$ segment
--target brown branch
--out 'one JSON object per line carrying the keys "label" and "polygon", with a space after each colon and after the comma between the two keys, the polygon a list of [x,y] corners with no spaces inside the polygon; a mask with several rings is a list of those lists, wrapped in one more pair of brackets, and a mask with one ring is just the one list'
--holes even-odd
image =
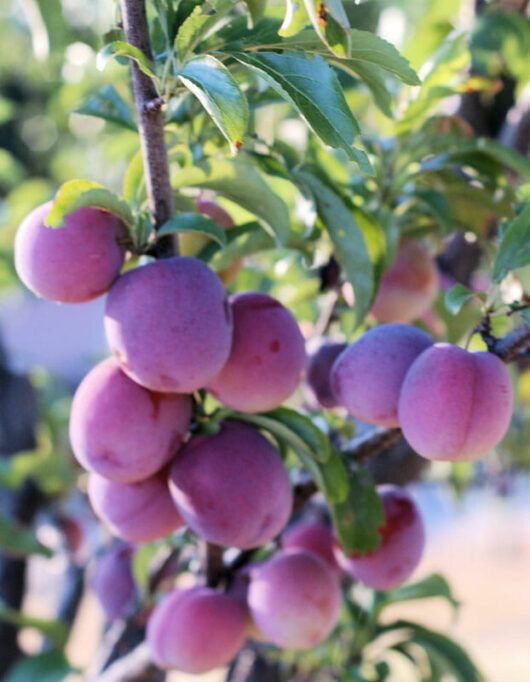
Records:
{"label": "brown branch", "polygon": [[226,571],[223,560],[223,548],[217,545],[206,543],[205,548],[205,557],[203,563],[205,567],[206,578],[206,582],[209,587],[216,587],[221,581],[225,575]]}
{"label": "brown branch", "polygon": [[358,462],[363,462],[378,454],[378,453],[396,443],[402,436],[402,432],[400,428],[392,428],[376,427],[365,433],[361,434],[350,441],[346,450],[342,453],[345,458]]}
{"label": "brown branch", "polygon": [[514,329],[505,336],[499,339],[492,337],[487,330],[479,330],[487,346],[489,351],[495,354],[505,362],[507,363],[514,360],[523,351],[530,347],[530,324],[524,323]]}
{"label": "brown branch", "polygon": [[[155,231],[174,215],[174,199],[170,182],[169,165],[165,142],[164,123],[161,99],[152,79],[141,71],[137,63],[132,61],[132,76],[135,99],[139,122],[139,132],[150,208],[155,222]],[[127,41],[141,51],[151,62],[153,61],[145,5],[145,0],[120,0],[124,28]],[[178,254],[178,242],[171,237],[164,237],[157,242],[157,257],[166,257]]]}

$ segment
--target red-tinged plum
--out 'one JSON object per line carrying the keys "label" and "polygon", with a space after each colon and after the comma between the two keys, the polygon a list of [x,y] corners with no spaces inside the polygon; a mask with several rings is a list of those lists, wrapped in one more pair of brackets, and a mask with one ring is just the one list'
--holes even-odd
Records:
{"label": "red-tinged plum", "polygon": [[82,303],[96,298],[108,290],[119,275],[124,259],[124,250],[117,241],[122,235],[121,224],[117,217],[110,213],[94,208],[80,208],[66,217],[64,226],[60,228],[46,227],[44,222],[52,207],[52,202],[48,202],[33,210],[20,225],[16,236],[14,249],[16,270],[23,283],[38,296],[62,303]]}
{"label": "red-tinged plum", "polygon": [[247,621],[245,610],[240,603],[226,594],[220,593],[208,587],[194,587],[186,589],[177,589],[168,594],[153,611],[147,625],[147,640],[153,660],[162,669],[174,669],[193,674],[201,674],[227,664],[235,657],[244,644]]}
{"label": "red-tinged plum", "polygon": [[437,295],[439,289],[437,268],[427,249],[418,241],[411,239],[404,239],[401,243],[394,260],[390,267],[382,277],[377,295],[371,311],[379,322],[410,322],[421,317],[426,311],[430,309]]}
{"label": "red-tinged plum", "polygon": [[248,593],[248,603],[253,618],[259,629],[269,641],[283,648],[297,650],[310,649],[327,638],[337,623],[341,609],[342,597],[338,579],[336,575],[321,558],[312,553],[302,550],[291,550],[278,553],[253,573]]}
{"label": "red-tinged plum", "polygon": [[244,608],[247,616],[247,623],[246,636],[256,641],[265,642],[266,638],[257,626],[252,616],[248,607],[248,590],[253,573],[261,566],[263,562],[253,562],[246,565],[234,574],[227,593],[233,598],[237,600]]}
{"label": "red-tinged plum", "polygon": [[306,550],[315,554],[325,561],[332,570],[337,571],[339,568],[334,555],[334,549],[333,532],[330,526],[323,522],[316,520],[307,520],[295,524],[286,530],[283,534],[281,540],[281,545],[284,550],[298,549]]}
{"label": "red-tinged plum", "polygon": [[225,290],[219,279],[207,265],[194,258],[175,257],[154,262],[131,270],[120,277],[110,291],[106,303],[105,326],[108,342],[123,371],[135,381],[154,391],[165,392],[190,393],[205,386],[223,367],[229,356],[232,338],[232,317]]}
{"label": "red-tinged plum", "polygon": [[212,543],[222,546],[230,546],[246,549],[260,546],[268,542],[282,530],[287,522],[292,508],[292,491],[287,473],[280,455],[274,446],[254,428],[241,422],[229,421],[222,424],[220,432],[214,435],[194,438],[180,449],[171,468],[169,486],[173,499],[186,523],[200,536]]}
{"label": "red-tinged plum", "polygon": [[126,543],[118,542],[97,559],[92,571],[90,582],[90,586],[99,601],[107,619],[111,621],[125,616],[134,604],[137,597],[137,591],[132,572],[132,561],[134,553],[134,548]]}
{"label": "red-tinged plum", "polygon": [[353,416],[368,423],[389,427],[399,427],[398,412],[398,404],[401,387],[407,372],[414,361],[420,354],[432,345],[433,340],[427,333],[413,326],[396,323],[379,326],[368,331],[339,355],[332,368],[331,377],[332,390],[338,401]]}
{"label": "red-tinged plum", "polygon": [[145,479],[160,470],[175,454],[188,430],[191,417],[191,398],[186,395],[153,392],[139,385],[122,372],[116,360],[110,357],[98,365],[88,374],[77,389],[72,406],[70,420],[70,439],[74,453],[82,466],[116,482],[129,483]]}
{"label": "red-tinged plum", "polygon": [[132,543],[143,543],[167,537],[184,524],[170,496],[165,473],[160,473],[142,481],[128,484],[112,482],[93,472],[89,477],[88,494],[94,513],[107,525],[114,535]]}
{"label": "red-tinged plum", "polygon": [[384,509],[385,517],[384,525],[378,529],[382,541],[379,547],[364,554],[354,553],[347,557],[336,544],[336,558],[342,569],[353,578],[376,590],[388,590],[399,586],[411,576],[421,559],[425,543],[425,533],[422,519],[414,500],[407,491],[391,485],[385,485],[378,488]]}
{"label": "red-tinged plum", "polygon": [[294,316],[278,300],[260,292],[245,292],[231,297],[234,324],[233,343],[229,358],[220,373],[206,387],[219,401],[233,409],[249,413],[267,411],[276,408],[294,392],[303,377],[307,361],[303,337]]}
{"label": "red-tinged plum", "polygon": [[323,344],[314,354],[310,356],[307,371],[307,382],[317,401],[322,407],[327,408],[337,407],[338,403],[331,387],[330,375],[333,364],[339,355],[347,348],[347,344],[343,343],[328,343]]}
{"label": "red-tinged plum", "polygon": [[509,374],[505,366],[497,356],[487,352],[471,353],[459,347],[444,343],[436,344],[419,356],[410,368],[404,381],[399,401],[399,418],[406,440],[422,456],[433,460],[456,461],[472,461],[486,454],[498,444],[508,428],[513,409],[513,391]]}

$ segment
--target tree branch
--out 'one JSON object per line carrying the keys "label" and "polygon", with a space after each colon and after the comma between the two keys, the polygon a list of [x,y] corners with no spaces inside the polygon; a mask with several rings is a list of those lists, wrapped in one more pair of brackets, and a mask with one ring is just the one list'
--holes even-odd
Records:
{"label": "tree branch", "polygon": [[523,351],[530,347],[530,324],[524,323],[514,329],[505,336],[499,339],[492,337],[487,328],[479,330],[487,346],[489,351],[495,354],[506,363],[514,360]]}

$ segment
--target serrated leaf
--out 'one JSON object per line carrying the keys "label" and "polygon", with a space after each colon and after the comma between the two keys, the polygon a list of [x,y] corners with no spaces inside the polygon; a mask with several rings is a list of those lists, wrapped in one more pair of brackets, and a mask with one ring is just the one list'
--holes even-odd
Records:
{"label": "serrated leaf", "polygon": [[362,553],[377,548],[382,540],[377,529],[384,524],[385,518],[383,506],[373,480],[366,468],[360,464],[353,464],[348,472],[348,494],[344,501],[330,505],[330,512],[343,549],[347,555],[355,551]]}
{"label": "serrated leaf", "polygon": [[157,232],[157,238],[172,234],[176,234],[184,232],[196,232],[204,234],[215,240],[220,246],[224,246],[227,242],[225,231],[220,225],[210,218],[202,214],[191,212],[178,214],[162,225],[162,226]]}
{"label": "serrated leaf", "polygon": [[109,59],[113,57],[126,57],[135,61],[142,72],[152,78],[153,80],[158,81],[157,77],[150,62],[143,52],[134,46],[124,41],[113,41],[105,46],[98,54],[96,63],[97,69],[103,71]]}
{"label": "serrated leaf", "polygon": [[107,84],[87,100],[79,107],[73,110],[76,113],[100,118],[107,121],[111,122],[136,132],[137,126],[131,111],[128,105],[111,84]]}
{"label": "serrated leaf", "polygon": [[410,65],[407,59],[401,55],[397,49],[390,43],[373,33],[367,31],[352,29],[351,34],[351,38],[352,46],[350,58],[352,62],[359,61],[375,65],[386,71],[404,83],[413,86],[420,85],[420,80],[416,72]]}
{"label": "serrated leaf", "polygon": [[8,622],[20,627],[31,627],[38,630],[51,640],[58,648],[62,648],[66,642],[68,635],[68,630],[66,626],[62,621],[37,618],[29,616],[12,608],[0,599],[0,619]]}
{"label": "serrated leaf", "polygon": [[210,55],[190,60],[178,76],[187,89],[195,95],[229,143],[233,154],[236,153],[246,134],[248,122],[248,105],[245,97],[228,69],[219,61]]}
{"label": "serrated leaf", "polygon": [[530,264],[530,205],[526,205],[518,216],[508,223],[508,225],[503,229],[501,242],[499,248],[495,261],[493,277],[496,282],[500,282],[511,270]]}
{"label": "serrated leaf", "polygon": [[32,531],[22,528],[11,521],[4,518],[0,517],[0,548],[9,555],[20,556],[24,556],[33,554],[43,556],[48,558],[52,556],[51,550],[40,543],[35,537]]}
{"label": "serrated leaf", "polygon": [[317,177],[305,171],[300,171],[294,176],[304,184],[314,197],[319,216],[334,245],[335,254],[355,292],[355,304],[357,325],[361,323],[372,304],[375,283],[374,268],[364,233],[352,210],[343,202],[341,198]]}
{"label": "serrated leaf", "polygon": [[134,227],[134,220],[128,203],[120,196],[108,190],[98,183],[85,180],[71,180],[61,186],[55,196],[52,208],[45,221],[45,225],[57,228],[63,227],[66,216],[82,207],[93,207],[108,211],[121,219],[128,229],[132,232]]}
{"label": "serrated leaf", "polygon": [[352,160],[363,165],[364,172],[370,173],[371,167],[366,155],[361,151],[353,147],[354,139],[360,132],[359,126],[347,103],[336,74],[323,58],[317,55],[312,59],[294,52],[286,51],[281,54],[270,52],[249,53],[235,52],[231,56],[258,73],[267,83],[296,108],[314,132],[324,143],[336,148],[342,148]]}
{"label": "serrated leaf", "polygon": [[16,662],[10,669],[4,679],[4,682],[27,682],[31,681],[46,682],[61,682],[70,675],[77,671],[71,665],[61,650],[57,649],[53,649],[33,656],[26,657]]}
{"label": "serrated leaf", "polygon": [[306,7],[303,0],[286,0],[286,10],[283,22],[278,32],[279,36],[286,37],[294,36],[311,23]]}
{"label": "serrated leaf", "polygon": [[294,432],[304,441],[316,460],[323,463],[329,460],[331,453],[331,445],[327,436],[313,423],[309,417],[305,416],[294,410],[285,407],[281,407],[267,413],[271,417],[284,424]]}
{"label": "serrated leaf", "polygon": [[214,190],[219,194],[241,206],[256,216],[270,235],[274,237],[279,245],[285,245],[289,239],[291,228],[288,210],[286,205],[270,187],[256,168],[250,164],[238,159],[213,159],[200,162],[192,167],[181,169],[172,177],[172,186],[176,189],[187,187],[200,187]]}
{"label": "serrated leaf", "polygon": [[308,15],[315,31],[326,46],[335,54],[340,57],[346,57],[350,56],[352,43],[351,38],[351,29],[349,21],[341,0],[303,0]]}
{"label": "serrated leaf", "polygon": [[454,597],[450,586],[447,581],[442,575],[436,573],[427,577],[420,581],[385,592],[380,595],[379,605],[383,607],[400,602],[438,597],[446,599],[455,610],[460,606],[460,602]]}
{"label": "serrated leaf", "polygon": [[184,21],[180,27],[174,42],[178,57],[183,64],[187,57],[204,36],[214,27],[216,23],[226,15],[234,5],[233,0],[213,0],[210,2],[205,2],[196,6],[192,12]]}
{"label": "serrated leaf", "polygon": [[392,113],[391,107],[392,99],[390,91],[380,68],[374,65],[360,61],[356,61],[349,59],[328,59],[328,62],[341,69],[358,79],[368,87],[372,94],[375,103],[382,112],[391,119]]}
{"label": "serrated leaf", "polygon": [[460,283],[456,283],[445,295],[445,304],[449,312],[454,315],[458,314],[466,302],[476,294]]}

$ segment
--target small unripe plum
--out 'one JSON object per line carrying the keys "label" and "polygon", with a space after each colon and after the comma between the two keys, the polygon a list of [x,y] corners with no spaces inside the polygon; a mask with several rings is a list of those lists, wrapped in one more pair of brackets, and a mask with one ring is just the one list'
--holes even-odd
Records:
{"label": "small unripe plum", "polygon": [[110,529],[114,535],[132,543],[143,543],[166,537],[185,524],[174,505],[168,490],[166,475],[162,472],[142,481],[128,484],[112,482],[93,472],[89,477],[88,494],[94,512]]}
{"label": "small unripe plum", "polygon": [[347,344],[343,343],[325,343],[310,357],[307,370],[307,382],[319,404],[325,408],[330,408],[335,407],[339,404],[332,390],[331,385],[330,377],[332,366],[339,355],[347,348]]}
{"label": "small unripe plum", "polygon": [[122,234],[122,225],[116,215],[94,208],[80,208],[66,217],[64,226],[60,228],[46,227],[44,222],[50,211],[53,202],[48,202],[33,210],[20,225],[15,240],[14,252],[16,270],[23,283],[38,296],[64,303],[82,303],[96,298],[108,290],[119,275],[124,259],[124,250],[117,241]]}
{"label": "small unripe plum", "polygon": [[77,389],[72,406],[70,420],[70,438],[74,454],[83,467],[116,482],[129,483],[147,478],[162,468],[176,453],[189,427],[191,416],[191,398],[185,395],[152,392],[136,383],[122,372],[116,360],[110,357],[98,365],[88,374]]}
{"label": "small unripe plum", "polygon": [[333,543],[333,532],[330,526],[323,522],[316,520],[306,520],[293,525],[284,532],[281,539],[281,545],[284,550],[301,549],[311,552],[315,554],[325,561],[332,570],[337,571],[339,568],[334,555]]}
{"label": "small unripe plum", "polygon": [[332,390],[339,403],[345,407],[352,416],[369,423],[389,427],[399,427],[398,412],[398,404],[401,387],[406,374],[415,359],[434,342],[426,332],[412,326],[397,323],[379,326],[368,331],[339,355],[332,368],[331,377]]}
{"label": "small unripe plum", "polygon": [[229,358],[220,373],[207,385],[207,389],[224,404],[236,410],[250,413],[271,410],[277,407],[293,393],[304,375],[307,360],[303,338],[295,318],[279,301],[261,292],[245,292],[231,297],[234,324],[233,343]]}
{"label": "small unripe plum", "polygon": [[209,542],[222,546],[230,546],[246,549],[260,546],[268,542],[282,530],[288,520],[292,505],[292,491],[287,473],[280,455],[274,446],[254,428],[241,422],[229,421],[222,424],[220,432],[214,435],[194,438],[181,448],[175,459],[170,472],[169,487],[175,503],[189,527]]}
{"label": "small unripe plum", "polygon": [[385,522],[378,530],[382,542],[379,547],[364,554],[354,553],[347,557],[337,545],[336,548],[336,558],[342,569],[353,578],[376,590],[387,590],[395,588],[407,580],[413,573],[420,561],[425,543],[425,533],[422,519],[414,500],[407,491],[391,485],[378,486],[378,491],[384,507]]}
{"label": "small unripe plum", "polygon": [[438,274],[436,266],[427,249],[418,241],[411,239],[404,239],[401,243],[394,260],[390,267],[382,277],[376,298],[371,311],[379,322],[410,322],[422,316],[426,311],[430,309],[438,293]]}
{"label": "small unripe plum", "polygon": [[118,542],[97,559],[91,575],[90,586],[104,610],[107,620],[111,621],[125,616],[136,600],[137,591],[132,572],[132,560],[134,553],[134,548],[126,543]]}
{"label": "small unripe plum", "polygon": [[336,575],[321,558],[312,553],[302,550],[292,550],[287,552],[280,552],[261,566],[252,576],[248,594],[248,602],[251,613],[258,627],[268,640],[282,648],[298,650],[310,649],[327,638],[337,623],[341,609],[342,597],[338,580]]}
{"label": "small unripe plum", "polygon": [[[199,213],[208,216],[223,228],[227,229],[234,226],[234,222],[230,214],[221,206],[215,201],[205,199],[198,197],[196,202]],[[196,256],[200,251],[208,242],[208,237],[199,233],[193,233],[190,232],[179,235],[179,247],[181,255],[186,256]],[[217,272],[223,284],[227,287],[234,282],[243,264],[243,259],[238,259],[229,266]]]}
{"label": "small unripe plum", "polygon": [[186,589],[177,589],[168,594],[154,610],[148,621],[146,638],[154,661],[162,669],[174,669],[193,674],[201,674],[227,664],[235,657],[244,644],[247,620],[244,607],[229,595],[220,593],[208,587],[194,587]]}
{"label": "small unripe plum", "polygon": [[207,265],[197,259],[185,257],[175,257],[157,261],[131,270],[119,278],[109,293],[106,304],[105,325],[108,342],[123,371],[138,383],[154,391],[188,393],[203,387],[221,370],[229,356],[232,337],[232,317],[225,290],[219,279]]}
{"label": "small unripe plum", "polygon": [[419,356],[410,368],[404,381],[399,401],[399,418],[406,440],[421,455],[429,459],[455,461],[472,461],[484,455],[498,444],[508,428],[513,408],[513,392],[509,374],[505,366],[497,356],[487,352],[472,353],[451,344],[436,344]]}

